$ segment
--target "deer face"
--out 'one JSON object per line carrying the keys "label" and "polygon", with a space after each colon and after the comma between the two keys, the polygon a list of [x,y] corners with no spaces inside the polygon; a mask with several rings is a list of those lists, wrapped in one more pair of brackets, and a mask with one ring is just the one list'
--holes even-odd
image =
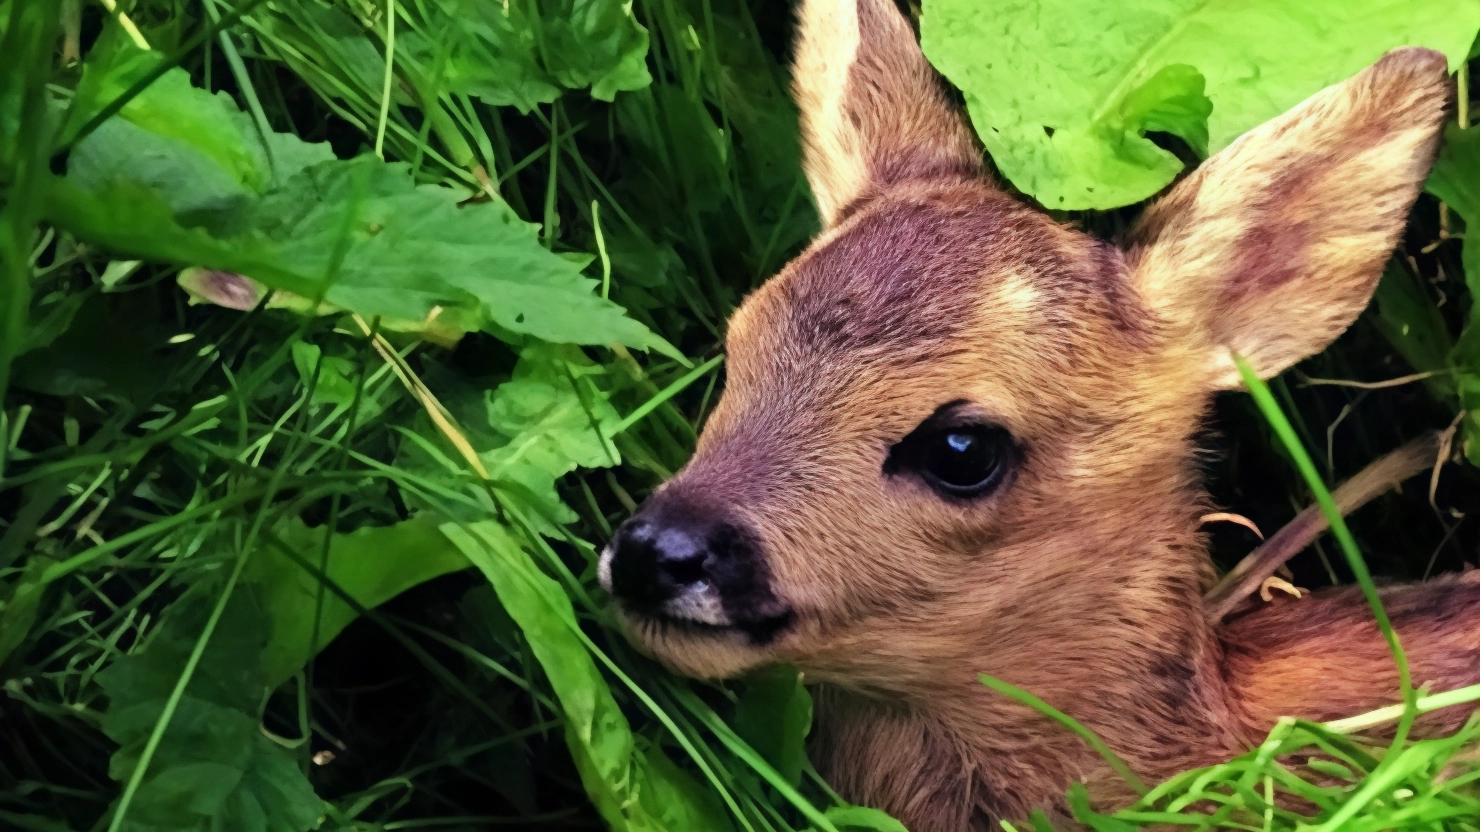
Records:
{"label": "deer face", "polygon": [[[944,101],[906,23],[888,0],[805,0],[796,70],[808,175],[827,229],[811,247],[745,302],[728,325],[726,390],[690,463],[619,529],[601,560],[600,575],[635,640],[681,673],[721,677],[778,659],[855,688],[917,690],[991,639],[998,654],[1023,664],[1061,633],[1092,643],[1098,624],[1152,625],[1157,595],[1194,595],[1208,568],[1192,534],[1197,498],[1189,441],[1210,394],[1238,383],[1229,350],[1244,354],[1266,377],[1319,350],[1349,325],[1367,301],[1431,161],[1446,98],[1445,61],[1432,51],[1401,50],[1222,151],[1150,209],[1121,247],[1097,241],[1019,203],[987,182],[969,132]],[[1141,540],[1156,556],[1136,564],[1100,555],[1125,550],[1126,540]]]}

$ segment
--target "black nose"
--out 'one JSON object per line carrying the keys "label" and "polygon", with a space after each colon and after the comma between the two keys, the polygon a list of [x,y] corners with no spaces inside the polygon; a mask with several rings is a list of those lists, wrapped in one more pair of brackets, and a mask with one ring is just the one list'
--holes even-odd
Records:
{"label": "black nose", "polygon": [[749,525],[720,500],[701,500],[671,486],[649,500],[640,511],[618,529],[609,546],[609,589],[627,611],[705,625],[733,628],[746,632],[757,642],[769,640],[792,620],[792,612],[774,589],[761,544]]}
{"label": "black nose", "polygon": [[645,512],[633,517],[619,528],[612,540],[611,589],[613,594],[630,605],[645,611],[656,611],[666,602],[709,581],[710,570],[707,564],[713,557],[710,545],[711,530],[696,518],[683,518],[690,522],[660,523]]}

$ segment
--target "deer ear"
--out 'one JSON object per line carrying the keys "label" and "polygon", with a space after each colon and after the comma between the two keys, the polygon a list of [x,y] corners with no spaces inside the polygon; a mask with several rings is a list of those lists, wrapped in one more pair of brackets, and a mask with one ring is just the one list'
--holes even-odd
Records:
{"label": "deer ear", "polygon": [[982,174],[981,158],[968,127],[942,95],[939,79],[922,54],[910,25],[891,0],[803,0],[799,10],[799,30],[794,69],[794,93],[800,109],[805,171],[825,226],[835,225],[851,205],[892,185],[911,180],[972,177]]}
{"label": "deer ear", "polygon": [[1321,91],[1286,114],[1251,131],[1206,162],[1147,210],[1130,235],[1128,259],[1138,291],[1156,315],[1209,362],[1207,374],[1215,390],[1241,387],[1229,350],[1242,354],[1266,379],[1324,348],[1353,322],[1368,302],[1434,158],[1449,95],[1446,59],[1438,52],[1416,48],[1396,49],[1351,79]]}

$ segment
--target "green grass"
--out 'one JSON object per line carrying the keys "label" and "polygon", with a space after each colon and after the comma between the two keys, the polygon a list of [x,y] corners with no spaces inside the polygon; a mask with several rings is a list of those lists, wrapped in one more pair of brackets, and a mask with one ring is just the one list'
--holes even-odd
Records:
{"label": "green grass", "polygon": [[[562,31],[564,3],[473,4],[452,13],[449,0],[120,3],[137,36],[100,3],[0,0],[0,663],[0,826],[29,830],[274,829],[601,828],[776,830],[898,828],[888,817],[843,804],[801,754],[812,701],[787,668],[721,686],[676,679],[634,652],[614,629],[593,579],[598,549],[646,493],[683,464],[724,382],[718,337],[733,306],[801,247],[817,227],[800,169],[784,64],[792,10],[776,0],[641,0],[603,4],[588,33]],[[1273,384],[1271,396],[1219,401],[1213,496],[1268,530],[1403,439],[1452,422],[1477,389],[1462,236],[1466,205],[1424,197],[1370,311],[1334,348]],[[1238,760],[1152,786],[1136,807],[1085,821],[1115,831],[1155,823],[1238,829],[1476,829],[1475,721],[1451,738],[1370,743],[1351,734],[1367,723],[1281,723],[1266,743]],[[1333,527],[1345,558],[1307,551],[1292,563],[1299,585],[1369,580],[1356,542],[1377,574],[1411,578],[1473,562],[1480,535],[1462,512],[1480,493],[1473,466],[1447,465],[1434,504],[1414,483]],[[230,299],[186,265],[252,274],[278,291],[248,294],[245,311],[188,298]],[[1416,711],[1470,699],[1408,686],[1410,709],[1369,716],[1405,724]],[[1215,552],[1227,566],[1254,543],[1239,528],[1213,529]],[[1378,380],[1429,371],[1414,384],[1372,389],[1305,383],[1306,378]],[[1122,227],[1131,209],[1065,216],[1099,232]],[[1445,151],[1458,181],[1480,172],[1464,153]],[[1318,808],[1306,819],[1273,799],[1299,795]],[[1299,767],[1279,760],[1317,750],[1326,757]],[[1478,422],[1459,422],[1461,449]]]}

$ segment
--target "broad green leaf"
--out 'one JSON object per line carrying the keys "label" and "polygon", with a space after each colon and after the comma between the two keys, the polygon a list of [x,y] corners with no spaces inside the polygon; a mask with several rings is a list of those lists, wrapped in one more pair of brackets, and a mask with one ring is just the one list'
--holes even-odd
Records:
{"label": "broad green leaf", "polygon": [[444,524],[441,530],[487,577],[504,608],[518,625],[553,689],[564,719],[566,743],[589,796],[608,825],[615,830],[679,832],[730,829],[728,819],[714,807],[713,798],[652,746],[639,750],[629,726],[581,637],[570,598],[556,581],[541,572],[513,536],[497,522],[485,521],[469,525]]}
{"label": "broad green leaf", "polygon": [[811,726],[812,712],[812,698],[802,684],[799,672],[794,667],[782,665],[759,671],[746,679],[744,690],[737,704],[734,722],[735,732],[768,761],[792,785],[799,784],[805,759],[805,739]]}
{"label": "broad green leaf", "polygon": [[922,47],[933,64],[964,92],[971,120],[999,169],[1015,186],[1052,209],[1108,209],[1144,200],[1168,184],[1183,167],[1179,160],[1144,137],[1147,131],[1172,132],[1197,150],[1218,151],[1243,132],[1284,112],[1318,90],[1351,76],[1395,46],[1418,45],[1441,50],[1456,68],[1480,30],[1480,0],[1417,4],[1396,0],[1153,0],[1137,3],[1091,0],[1013,0],[987,7],[973,0],[925,0],[921,23]]}
{"label": "broad green leaf", "polygon": [[[108,172],[125,172],[136,181],[155,184],[173,205],[176,190],[195,191],[202,186],[189,180],[193,176],[206,176],[210,185],[220,187],[229,182],[242,191],[259,192],[285,180],[304,167],[334,158],[327,143],[307,144],[291,134],[273,132],[265,139],[227,93],[213,94],[192,85],[186,70],[174,67],[129,101],[114,117],[77,143],[69,157],[69,173],[80,166],[89,171],[89,180],[98,181]],[[140,51],[112,25],[89,53],[71,121],[74,126],[121,95],[164,58],[160,53]],[[133,168],[136,163],[149,166],[146,172]],[[172,164],[182,169],[170,174]],[[120,122],[136,129],[125,129]]]}
{"label": "broad green leaf", "polygon": [[654,745],[644,745],[635,757],[636,784],[633,791],[639,796],[643,810],[652,815],[652,823],[633,823],[632,827],[675,832],[728,832],[734,828],[724,806],[712,789],[708,788],[688,772],[680,768]]}
{"label": "broad green leaf", "polygon": [[[230,600],[155,753],[122,827],[130,832],[190,831],[209,832],[225,828],[247,832],[303,832],[317,825],[324,805],[287,751],[269,741],[259,729],[258,709],[267,690],[258,659],[267,640],[263,612],[249,587],[240,587]],[[120,747],[110,763],[110,776],[121,781],[129,778],[197,639],[215,599],[211,593],[197,587],[174,604],[144,647],[118,659],[97,677],[110,700],[101,727]]]}
{"label": "broad green leaf", "polygon": [[1468,414],[1463,422],[1463,447],[1472,464],[1480,465],[1480,382],[1480,328],[1477,324],[1476,299],[1480,297],[1480,239],[1470,239],[1480,231],[1480,128],[1461,129],[1452,124],[1446,131],[1440,154],[1426,183],[1426,190],[1443,201],[1464,220],[1466,237],[1462,244],[1461,259],[1472,304],[1465,326],[1449,357],[1456,373],[1455,382],[1461,406]]}
{"label": "broad green leaf", "polygon": [[346,406],[352,405],[355,397],[356,384],[351,378],[355,370],[355,364],[351,360],[336,356],[325,356],[319,347],[309,342],[300,340],[293,343],[291,347],[292,359],[305,388],[312,384],[312,402],[325,403]]}
{"label": "broad green leaf", "polygon": [[536,29],[529,19],[526,2],[511,2],[505,5],[464,0],[439,0],[421,7],[430,14],[419,22],[419,37],[408,38],[408,50],[422,67],[434,67],[440,50],[448,46],[441,81],[448,89],[476,96],[492,106],[516,106],[522,112],[529,112],[539,104],[552,102],[560,96],[562,90],[541,64]]}
{"label": "broad green leaf", "polygon": [[[439,576],[469,567],[468,559],[449,543],[433,521],[419,517],[389,526],[364,528],[331,536],[324,573],[365,608],[374,608],[410,588]],[[285,681],[357,617],[355,610],[333,592],[320,587],[319,580],[273,546],[263,546],[250,565],[251,577],[270,625],[270,637],[261,653],[263,679],[273,688]],[[318,565],[324,555],[324,529],[310,528],[295,517],[277,530],[277,537],[305,561]],[[315,642],[315,611],[320,611]]]}
{"label": "broad green leaf", "polygon": [[1446,129],[1439,155],[1425,184],[1425,189],[1444,202],[1469,222],[1480,223],[1480,128],[1462,129],[1452,122]]}
{"label": "broad green leaf", "polygon": [[504,441],[481,455],[493,479],[517,483],[536,499],[536,516],[560,522],[574,522],[575,514],[562,503],[555,489],[556,480],[579,467],[593,468],[615,466],[621,458],[611,439],[621,418],[594,380],[602,371],[576,350],[554,348],[542,345],[525,349],[511,379],[487,395],[487,423]]}
{"label": "broad green leaf", "polygon": [[169,203],[154,189],[124,178],[113,178],[90,190],[66,178],[48,177],[42,190],[41,216],[80,239],[116,252],[151,261],[199,266],[220,271],[250,275],[273,287],[285,289],[304,296],[316,296],[322,284],[318,276],[311,278],[289,264],[285,264],[274,247],[252,237],[215,238],[200,228],[187,228],[178,222]]}
{"label": "broad green leaf", "polygon": [[436,65],[439,48],[452,39],[441,80],[449,89],[477,96],[492,105],[514,105],[524,112],[557,99],[563,89],[590,89],[591,97],[610,102],[617,92],[640,89],[652,82],[646,66],[649,33],[634,18],[631,3],[618,0],[557,0],[539,3],[517,0],[502,5],[472,0],[442,0],[420,7],[427,14],[417,19],[417,36],[408,40],[410,52],[425,72]]}
{"label": "broad green leaf", "polygon": [[[351,161],[326,163],[305,170],[253,207],[251,227],[272,242],[278,258],[306,274],[327,275],[342,250],[326,299],[333,304],[365,315],[424,320],[439,306],[467,310],[507,332],[527,334],[552,342],[604,345],[614,343],[679,356],[669,344],[594,292],[597,282],[581,275],[581,265],[551,253],[539,244],[534,226],[519,219],[504,202],[486,202],[459,206],[456,192],[439,186],[416,185],[405,164],[386,164],[368,156]],[[340,249],[340,240],[347,231],[349,243]]]}
{"label": "broad green leaf", "polygon": [[80,142],[69,157],[68,176],[70,181],[89,191],[100,192],[124,170],[129,181],[145,186],[163,198],[180,224],[189,227],[201,227],[214,234],[228,234],[239,230],[243,215],[255,196],[254,191],[203,151],[183,140],[154,133],[121,118],[113,118],[105,122]]}
{"label": "broad green leaf", "polygon": [[565,87],[571,89],[590,88],[592,97],[606,101],[613,100],[616,92],[640,89],[652,82],[646,66],[649,33],[635,19],[631,0],[559,0],[544,9],[543,31],[547,64],[555,78]]}
{"label": "broad green leaf", "polygon": [[[269,286],[309,298],[320,295],[314,282],[332,278],[324,299],[341,309],[400,321],[425,322],[435,314],[468,329],[485,322],[498,332],[534,335],[547,341],[652,348],[680,357],[669,344],[594,292],[596,282],[581,275],[582,264],[540,246],[534,225],[521,221],[504,202],[459,206],[460,195],[447,187],[417,185],[405,164],[390,165],[370,157],[337,163],[326,145],[307,145],[291,135],[274,133],[263,138],[229,98],[192,87],[186,72],[170,70],[74,148],[67,182],[53,187],[53,221],[81,236],[139,256],[175,261],[256,278]],[[112,54],[113,62],[94,74],[91,97],[111,101],[149,63],[120,44]],[[199,225],[210,235],[184,230]]]}
{"label": "broad green leaf", "polygon": [[51,559],[37,556],[30,559],[22,570],[0,583],[0,667],[4,666],[7,659],[29,636],[44,592],[47,585],[42,576],[46,569],[54,563]]}
{"label": "broad green leaf", "polygon": [[681,357],[672,346],[593,291],[597,282],[581,275],[581,265],[542,248],[531,225],[523,222],[503,203],[481,203],[460,208],[451,189],[414,184],[404,165],[388,165],[368,156],[355,161],[323,163],[305,171],[252,205],[243,234],[222,239],[179,223],[170,205],[152,187],[116,176],[85,188],[67,179],[50,178],[43,210],[46,217],[81,238],[139,258],[201,266],[216,271],[246,275],[303,297],[316,297],[341,253],[325,298],[335,306],[364,315],[423,322],[440,306],[449,319],[469,328],[481,319],[505,332],[527,334],[558,343],[619,344]]}

